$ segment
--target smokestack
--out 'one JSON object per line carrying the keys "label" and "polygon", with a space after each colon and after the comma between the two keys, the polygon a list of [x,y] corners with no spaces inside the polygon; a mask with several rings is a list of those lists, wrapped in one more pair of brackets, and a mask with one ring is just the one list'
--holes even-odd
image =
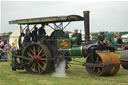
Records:
{"label": "smokestack", "polygon": [[90,33],[90,29],[89,26],[90,28],[89,23],[89,15],[90,11],[85,11],[83,12],[84,16],[84,25],[85,37],[85,44],[89,44],[90,40],[90,35],[89,37]]}

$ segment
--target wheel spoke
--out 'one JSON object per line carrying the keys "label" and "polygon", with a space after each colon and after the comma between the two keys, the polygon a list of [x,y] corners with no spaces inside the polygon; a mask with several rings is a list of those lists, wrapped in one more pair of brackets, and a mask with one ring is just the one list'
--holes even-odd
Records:
{"label": "wheel spoke", "polygon": [[34,55],[34,52],[31,47],[30,51],[31,50]]}
{"label": "wheel spoke", "polygon": [[[98,56],[97,55],[96,62],[96,63],[100,65],[101,63],[100,57]],[[99,67],[95,68],[97,69],[96,72],[98,74],[102,73],[101,72],[101,71]]]}
{"label": "wheel spoke", "polygon": [[99,61],[99,57],[97,57],[96,60],[97,64]]}
{"label": "wheel spoke", "polygon": [[38,46],[38,52],[40,50],[40,46]]}
{"label": "wheel spoke", "polygon": [[100,68],[97,68],[97,74],[101,73],[100,72]]}
{"label": "wheel spoke", "polygon": [[44,53],[41,57],[45,56],[45,55]]}
{"label": "wheel spoke", "polygon": [[46,62],[41,62],[44,66],[43,67],[43,71],[46,67]]}
{"label": "wheel spoke", "polygon": [[35,46],[33,46],[34,52],[34,56],[36,56],[36,53]]}
{"label": "wheel spoke", "polygon": [[35,71],[36,71],[36,65],[35,62],[32,66]]}
{"label": "wheel spoke", "polygon": [[43,62],[41,63],[45,64],[47,63]]}
{"label": "wheel spoke", "polygon": [[46,64],[45,62],[43,69],[45,69],[46,68]]}
{"label": "wheel spoke", "polygon": [[42,48],[37,55],[39,56],[42,51]]}
{"label": "wheel spoke", "polygon": [[26,54],[29,55],[30,57],[34,57],[29,53]]}
{"label": "wheel spoke", "polygon": [[44,71],[43,67],[39,64],[41,63],[37,63],[42,70]]}
{"label": "wheel spoke", "polygon": [[39,60],[47,60],[47,58],[42,58]]}

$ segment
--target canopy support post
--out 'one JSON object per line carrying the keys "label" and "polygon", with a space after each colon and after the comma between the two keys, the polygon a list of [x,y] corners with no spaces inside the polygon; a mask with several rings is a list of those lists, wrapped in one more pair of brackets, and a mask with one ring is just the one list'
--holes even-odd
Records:
{"label": "canopy support post", "polygon": [[64,26],[64,28],[62,30],[66,28],[71,22],[72,21],[68,22],[68,24]]}

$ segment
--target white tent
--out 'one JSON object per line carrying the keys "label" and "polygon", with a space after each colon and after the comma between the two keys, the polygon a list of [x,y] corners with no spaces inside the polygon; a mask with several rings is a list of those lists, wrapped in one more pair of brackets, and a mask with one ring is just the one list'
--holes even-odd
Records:
{"label": "white tent", "polygon": [[128,40],[128,34],[124,34],[126,35],[122,35],[121,38],[127,38]]}
{"label": "white tent", "polygon": [[20,34],[20,28],[18,28],[14,31],[12,31],[14,32],[10,35],[9,40],[10,45],[12,46],[13,43],[17,48],[18,46],[18,38]]}
{"label": "white tent", "polygon": [[50,36],[51,34],[54,30],[51,28],[47,27],[45,28],[46,34],[46,35]]}
{"label": "white tent", "polygon": [[128,42],[128,34],[124,34],[126,35],[122,35],[121,37],[123,40],[123,42]]}

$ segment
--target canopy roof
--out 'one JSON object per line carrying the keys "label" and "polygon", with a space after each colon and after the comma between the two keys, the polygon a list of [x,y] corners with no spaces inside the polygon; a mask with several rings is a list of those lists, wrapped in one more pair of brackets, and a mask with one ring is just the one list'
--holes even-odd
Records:
{"label": "canopy roof", "polygon": [[78,15],[71,15],[67,16],[60,16],[46,17],[35,18],[25,19],[15,20],[9,21],[9,24],[36,24],[49,23],[63,22],[76,21],[82,21],[83,19],[83,17]]}

